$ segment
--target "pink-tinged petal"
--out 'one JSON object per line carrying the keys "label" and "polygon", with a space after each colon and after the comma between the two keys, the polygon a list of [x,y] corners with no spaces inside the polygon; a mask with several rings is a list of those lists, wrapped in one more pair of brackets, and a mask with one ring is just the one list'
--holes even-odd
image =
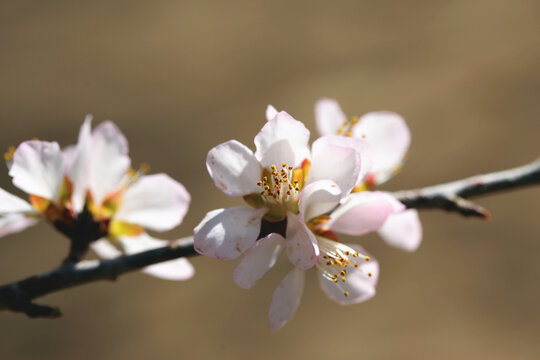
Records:
{"label": "pink-tinged petal", "polygon": [[208,152],[206,163],[208,171],[214,182],[217,187],[226,194],[230,196],[242,196],[260,191],[256,183],[261,179],[262,170],[260,165],[250,149],[236,140],[231,140],[215,147]]}
{"label": "pink-tinged petal", "polygon": [[391,214],[402,211],[405,206],[387,193],[363,191],[363,192],[351,194],[343,200],[339,207],[330,215],[330,220],[324,224],[325,228],[350,235],[354,235],[359,236],[379,229]]}
{"label": "pink-tinged petal", "polygon": [[373,159],[371,153],[371,145],[366,139],[362,138],[349,137],[345,136],[329,135],[331,136],[325,136],[320,139],[320,141],[325,143],[325,147],[331,145],[350,148],[356,150],[360,155],[360,164],[361,168],[358,177],[359,180],[361,180],[371,171]]}
{"label": "pink-tinged petal", "polygon": [[11,194],[4,190],[0,188],[0,215],[12,213],[37,213],[31,204],[20,198],[16,196]]}
{"label": "pink-tinged petal", "polygon": [[118,189],[122,184],[123,179],[130,167],[130,159],[128,155],[128,145],[127,140],[115,124],[109,121],[105,121],[95,128],[92,134],[91,157],[88,172],[89,179],[88,184],[94,200],[99,205],[109,193]]}
{"label": "pink-tinged petal", "polygon": [[256,136],[255,141],[256,149],[255,156],[265,168],[274,165],[279,166],[283,163],[293,166],[299,165],[304,159],[309,157],[309,150],[308,146],[309,136],[309,130],[300,122],[296,120],[282,110],[272,119],[267,122]]}
{"label": "pink-tinged petal", "polygon": [[251,248],[247,250],[245,254],[240,260],[234,270],[233,274],[233,278],[237,285],[245,289],[249,289],[255,285],[256,281],[263,277],[268,270],[274,266],[285,245],[285,240],[280,234],[272,233],[267,236],[257,241]]}
{"label": "pink-tinged petal", "polygon": [[377,260],[370,256],[370,261],[364,261],[362,257],[368,255],[362,247],[352,244],[345,244],[362,255],[358,261],[358,267],[347,267],[346,280],[342,282],[341,275],[336,283],[322,272],[318,271],[319,284],[324,293],[331,299],[342,305],[356,304],[367,300],[374,296],[376,292],[376,286],[379,274],[379,266]]}
{"label": "pink-tinged petal", "polygon": [[[194,273],[194,269],[187,259],[181,258],[163,262],[145,267],[142,271],[146,274],[163,279],[177,281],[186,280],[192,277]],[[164,247],[170,245],[169,241],[152,238],[149,234],[144,233],[140,235],[132,237],[122,236],[120,240],[126,254],[129,255]]]}
{"label": "pink-tinged petal", "polygon": [[188,209],[190,202],[190,196],[184,186],[165,174],[155,174],[142,177],[126,190],[120,208],[114,216],[114,219],[133,224],[136,224],[155,231],[166,231],[175,227],[181,223]]}
{"label": "pink-tinged petal", "polygon": [[16,233],[36,224],[39,220],[36,218],[28,217],[23,214],[12,213],[8,214],[0,215],[0,237],[10,234]]}
{"label": "pink-tinged petal", "polygon": [[337,206],[342,196],[341,190],[333,181],[327,180],[320,180],[313,183],[309,184],[301,190],[299,197],[299,204],[300,218],[306,222],[315,217],[324,214],[328,212]]}
{"label": "pink-tinged petal", "polygon": [[274,292],[269,310],[270,331],[276,331],[288,322],[292,317],[299,306],[304,287],[305,277],[304,272],[295,268],[296,269],[291,270]]}
{"label": "pink-tinged petal", "polygon": [[265,113],[267,121],[269,121],[273,119],[278,113],[278,111],[274,106],[270,105],[268,105]]}
{"label": "pink-tinged petal", "polygon": [[418,212],[414,209],[410,209],[390,215],[382,227],[378,231],[379,235],[390,245],[405,251],[413,252],[417,250],[422,240],[422,226],[418,216]]}
{"label": "pink-tinged petal", "polygon": [[344,113],[336,100],[327,98],[321,98],[315,105],[315,118],[317,130],[321,136],[327,135],[338,134],[338,131],[343,124],[347,121],[347,117]]}
{"label": "pink-tinged petal", "polygon": [[287,238],[287,255],[291,263],[297,268],[301,270],[306,270],[314,266],[319,261],[319,248],[317,244],[317,240],[315,236],[298,216],[288,213],[286,234]]}
{"label": "pink-tinged petal", "polygon": [[73,184],[72,204],[75,212],[81,212],[84,206],[87,190],[89,190],[89,184],[91,177],[91,170],[92,142],[91,129],[92,115],[87,115],[80,129],[77,144],[64,149],[63,153],[66,164],[66,171]]}
{"label": "pink-tinged petal", "polygon": [[259,235],[262,218],[267,209],[256,209],[240,206],[223,209],[218,209],[208,212],[201,222],[194,230],[194,246],[196,251],[203,255],[224,260],[231,260],[236,258],[253,245]]}
{"label": "pink-tinged petal", "polygon": [[57,142],[33,141],[26,141],[21,144],[14,153],[13,162],[9,174],[13,179],[14,185],[27,193],[39,196],[51,200],[57,200],[57,196],[64,177],[64,166],[63,155]]}
{"label": "pink-tinged petal", "polygon": [[371,146],[373,161],[372,171],[377,177],[375,180],[380,183],[388,179],[395,168],[400,166],[408,150],[411,138],[409,129],[404,119],[396,113],[384,111],[368,113],[362,116],[357,124],[352,130],[354,137],[365,137]]}
{"label": "pink-tinged petal", "polygon": [[[307,183],[314,182],[318,180],[332,180],[339,186],[342,191],[343,195],[347,195],[358,182],[361,171],[361,155],[355,147],[351,147],[346,144],[342,146],[338,144],[339,139],[346,141],[347,138],[335,136],[323,136],[315,141],[312,146],[312,162],[309,171]],[[355,139],[361,142],[361,139]]]}

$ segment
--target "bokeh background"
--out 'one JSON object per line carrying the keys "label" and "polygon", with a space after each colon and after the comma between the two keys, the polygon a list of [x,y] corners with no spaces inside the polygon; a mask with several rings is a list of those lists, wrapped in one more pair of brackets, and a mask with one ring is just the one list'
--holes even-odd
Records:
{"label": "bokeh background", "polygon": [[[129,138],[134,165],[147,161],[155,172],[166,172],[187,186],[194,200],[183,225],[163,236],[172,239],[188,235],[208,210],[241,203],[215,190],[203,163],[210,147],[233,138],[252,146],[252,139],[263,124],[265,106],[271,103],[305,122],[314,137],[313,104],[320,96],[336,97],[350,116],[387,108],[405,116],[413,134],[410,158],[400,175],[384,188],[395,190],[434,184],[480,173],[513,167],[533,160],[539,155],[540,109],[540,3],[536,1],[465,0],[459,1],[209,1],[0,1],[0,147],[5,148],[33,137],[72,144],[86,113],[93,113],[96,122],[112,118]],[[375,235],[357,239],[381,261],[382,270],[377,297],[361,305],[343,308],[326,299],[310,272],[301,306],[292,321],[277,333],[269,333],[266,312],[273,291],[289,268],[283,260],[250,292],[238,288],[231,279],[234,263],[198,257],[191,259],[198,272],[193,280],[179,283],[156,280],[138,273],[123,276],[116,283],[101,282],[50,295],[41,301],[60,306],[66,315],[60,320],[31,320],[19,314],[0,313],[0,359],[273,359],[277,358],[462,359],[538,359],[540,355],[540,262],[540,188],[532,188],[478,199],[494,216],[487,222],[438,211],[423,211],[424,243],[413,255],[387,247]],[[4,283],[55,267],[67,252],[67,241],[44,223],[23,233],[0,239],[0,281]],[[0,187],[16,192],[5,171],[0,176]]]}

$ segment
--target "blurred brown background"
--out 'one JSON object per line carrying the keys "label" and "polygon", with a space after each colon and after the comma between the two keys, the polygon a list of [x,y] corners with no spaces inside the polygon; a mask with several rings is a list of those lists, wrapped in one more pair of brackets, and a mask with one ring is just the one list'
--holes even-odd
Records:
{"label": "blurred brown background", "polygon": [[[5,148],[35,136],[67,145],[74,142],[85,114],[93,113],[97,122],[112,118],[129,138],[133,163],[150,162],[153,172],[166,172],[186,185],[194,200],[183,225],[165,236],[171,239],[188,235],[207,210],[241,203],[215,190],[204,165],[207,150],[232,137],[252,146],[253,137],[264,123],[264,110],[268,102],[288,111],[314,131],[313,104],[321,95],[337,98],[349,115],[384,109],[397,111],[407,119],[413,135],[410,158],[401,175],[385,188],[395,190],[443,182],[483,172],[499,170],[529,162],[539,155],[540,109],[540,3],[536,1],[465,0],[461,1],[317,1],[293,3],[289,1],[82,1],[1,1],[0,8],[0,147]],[[0,359],[287,359],[291,358],[440,359],[538,359],[540,355],[540,261],[540,189],[534,188],[479,199],[494,215],[488,223],[438,211],[423,211],[424,243],[416,254],[408,254],[389,248],[373,235],[359,241],[380,259],[382,270],[377,297],[364,304],[342,308],[325,298],[311,272],[301,305],[293,321],[276,333],[269,333],[266,314],[272,292],[289,268],[284,260],[249,292],[236,287],[231,278],[234,263],[194,257],[197,274],[193,280],[180,283],[161,281],[136,273],[122,277],[117,283],[97,283],[47,296],[42,302],[59,305],[66,315],[61,320],[30,320],[19,314],[0,313]],[[44,223],[23,233],[0,239],[0,282],[8,282],[56,266],[66,253],[67,241]],[[6,171],[1,173],[0,186],[15,192]]]}

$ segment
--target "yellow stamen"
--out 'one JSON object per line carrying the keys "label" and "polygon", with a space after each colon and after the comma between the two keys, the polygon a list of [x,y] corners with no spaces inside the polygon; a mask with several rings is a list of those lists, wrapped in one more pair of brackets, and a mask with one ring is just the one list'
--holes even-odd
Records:
{"label": "yellow stamen", "polygon": [[7,152],[4,153],[4,157],[5,161],[9,161],[13,160],[13,158],[16,148],[13,146],[9,146]]}

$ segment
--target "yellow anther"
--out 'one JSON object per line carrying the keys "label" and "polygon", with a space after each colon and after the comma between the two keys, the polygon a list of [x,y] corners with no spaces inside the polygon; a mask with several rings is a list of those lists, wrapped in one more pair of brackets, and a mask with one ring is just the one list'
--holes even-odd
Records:
{"label": "yellow anther", "polygon": [[345,291],[344,294],[347,298],[349,296],[349,292],[347,291]]}
{"label": "yellow anther", "polygon": [[282,167],[285,168],[287,167],[287,164],[286,163],[282,163]]}
{"label": "yellow anther", "polygon": [[358,257],[359,255],[356,251],[353,255],[354,257]]}
{"label": "yellow anther", "polygon": [[351,253],[349,251],[345,251],[345,254],[348,255]]}
{"label": "yellow anther", "polygon": [[368,276],[371,277],[372,277],[372,273],[368,273]]}
{"label": "yellow anther", "polygon": [[146,163],[141,163],[139,167],[139,171],[144,174],[146,174],[150,172],[150,165]]}
{"label": "yellow anther", "polygon": [[369,256],[365,256],[364,260],[367,261],[371,260],[370,259],[370,257]]}
{"label": "yellow anther", "polygon": [[346,282],[346,277],[342,276],[344,277],[341,277],[342,282]]}
{"label": "yellow anther", "polygon": [[293,168],[294,167],[290,166],[289,165],[288,170],[292,170]]}
{"label": "yellow anther", "polygon": [[355,268],[358,268],[359,265],[356,263],[354,265]]}
{"label": "yellow anther", "polygon": [[260,181],[256,183],[258,184],[256,185],[261,186],[262,185],[262,181]]}
{"label": "yellow anther", "polygon": [[351,120],[351,123],[354,124],[358,122],[359,120],[360,119],[356,116],[353,116]]}
{"label": "yellow anther", "polygon": [[339,273],[343,276],[346,275],[347,271],[346,273],[346,270],[343,270]]}
{"label": "yellow anther", "polygon": [[13,146],[9,146],[7,151],[8,152],[4,153],[4,157],[5,161],[11,161],[13,158],[16,148]]}
{"label": "yellow anther", "polygon": [[271,167],[273,171],[276,171],[276,165],[272,165]]}
{"label": "yellow anther", "polygon": [[347,131],[345,134],[346,137],[352,137],[352,132],[351,131]]}
{"label": "yellow anther", "polygon": [[337,278],[333,278],[333,282],[336,283],[338,282],[338,279]]}

